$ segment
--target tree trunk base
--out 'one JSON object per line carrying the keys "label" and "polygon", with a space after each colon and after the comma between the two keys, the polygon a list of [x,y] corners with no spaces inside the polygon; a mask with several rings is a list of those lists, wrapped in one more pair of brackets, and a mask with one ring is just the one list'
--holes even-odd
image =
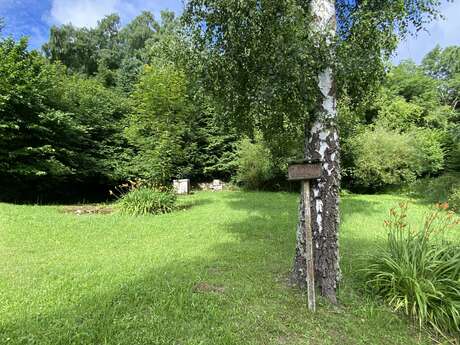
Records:
{"label": "tree trunk base", "polygon": [[[307,285],[307,281],[305,271],[305,264],[297,263],[297,259],[295,265],[294,263],[294,268],[291,272],[289,276],[289,283],[291,286],[295,286],[302,290],[307,290],[308,286]],[[331,288],[327,286],[323,287],[316,284],[317,291],[320,291],[321,296],[327,299],[330,303],[334,305],[338,305],[338,300],[336,294],[336,289]]]}

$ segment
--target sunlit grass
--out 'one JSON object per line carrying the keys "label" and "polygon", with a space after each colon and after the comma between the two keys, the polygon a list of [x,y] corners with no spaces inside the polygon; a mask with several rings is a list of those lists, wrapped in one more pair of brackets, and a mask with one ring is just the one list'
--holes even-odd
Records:
{"label": "sunlit grass", "polygon": [[[135,217],[119,215],[79,215],[63,213],[60,206],[24,206],[0,204],[0,344],[220,344],[430,344],[428,337],[417,333],[406,320],[395,315],[363,294],[358,270],[363,266],[362,256],[384,242],[385,234],[382,224],[389,209],[401,199],[391,196],[343,196],[341,246],[343,281],[340,291],[341,306],[337,308],[320,301],[319,311],[314,315],[308,312],[304,295],[296,289],[288,287],[286,281],[293,257],[297,204],[297,195],[285,193],[202,192],[180,200],[189,206],[171,214]],[[421,217],[427,206],[415,205],[414,217]]]}

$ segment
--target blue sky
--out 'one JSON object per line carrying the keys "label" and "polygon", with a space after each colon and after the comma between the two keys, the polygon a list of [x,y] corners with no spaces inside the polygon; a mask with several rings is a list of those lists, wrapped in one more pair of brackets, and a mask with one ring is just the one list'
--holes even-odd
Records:
{"label": "blue sky", "polygon": [[5,19],[6,25],[3,34],[12,35],[16,38],[25,35],[30,37],[30,45],[34,48],[38,48],[48,40],[49,28],[53,25],[57,25],[66,24],[70,22],[76,26],[81,27],[94,27],[99,19],[103,18],[106,14],[116,13],[120,14],[123,24],[128,22],[143,10],[148,10],[154,13],[158,19],[161,11],[167,9],[180,12],[183,6],[182,0],[0,0],[0,16]]}
{"label": "blue sky", "polygon": [[[50,26],[63,24],[71,22],[77,26],[93,26],[105,15],[116,12],[120,14],[123,23],[128,22],[143,10],[150,10],[158,17],[161,10],[168,9],[179,13],[183,5],[181,0],[0,0],[0,17],[4,18],[6,22],[5,34],[10,34],[17,38],[23,35],[30,36],[30,45],[34,48],[39,48],[47,39]],[[412,37],[401,43],[393,60],[397,62],[410,58],[419,63],[423,56],[438,44],[444,47],[450,45],[460,45],[460,0],[454,0],[453,3],[443,2],[442,13],[446,18],[430,24],[427,28],[428,32],[420,32],[417,37]]]}
{"label": "blue sky", "polygon": [[429,24],[426,32],[419,32],[416,37],[410,38],[400,43],[395,57],[393,62],[398,62],[404,59],[411,59],[420,62],[424,55],[427,53],[438,44],[442,47],[445,47],[451,45],[460,45],[460,0],[455,0],[452,2],[443,1],[441,12],[445,18]]}

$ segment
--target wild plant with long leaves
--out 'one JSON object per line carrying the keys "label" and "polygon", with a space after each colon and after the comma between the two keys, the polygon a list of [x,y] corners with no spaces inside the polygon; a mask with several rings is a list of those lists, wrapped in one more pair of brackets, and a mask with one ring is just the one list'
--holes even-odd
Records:
{"label": "wild plant with long leaves", "polygon": [[133,215],[162,214],[172,212],[176,207],[176,203],[177,197],[172,187],[163,186],[140,179],[129,180],[109,191],[110,195],[117,197],[116,205],[122,214]]}
{"label": "wild plant with long leaves", "polygon": [[448,204],[438,204],[431,212],[426,215],[423,223],[417,228],[412,227],[408,220],[408,203],[401,203],[398,208],[390,209],[390,218],[383,223],[388,232],[387,246],[371,257],[368,267],[364,270],[368,287],[384,300],[388,305],[396,311],[401,311],[418,323],[419,327],[430,325],[440,334],[448,338],[458,339],[460,332],[460,249],[459,245],[447,241],[445,234],[448,230],[457,229],[460,221],[453,212],[448,210]]}

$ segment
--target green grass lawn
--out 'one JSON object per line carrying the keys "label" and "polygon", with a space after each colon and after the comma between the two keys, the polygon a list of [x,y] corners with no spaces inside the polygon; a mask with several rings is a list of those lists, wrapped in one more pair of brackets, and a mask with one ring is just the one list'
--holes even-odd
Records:
{"label": "green grass lawn", "polygon": [[[342,197],[341,261],[343,281],[339,295],[341,304],[338,308],[321,301],[319,309],[314,315],[306,309],[306,295],[286,283],[294,252],[297,203],[297,195],[285,193],[203,192],[185,198],[193,206],[168,215],[137,217],[114,215],[78,215],[63,213],[60,206],[22,206],[0,203],[0,344],[175,344],[179,345],[268,344],[431,344],[426,332],[420,334],[405,319],[393,314],[362,292],[358,269],[363,266],[362,256],[375,250],[385,237],[382,223],[389,209],[403,199],[392,196],[346,196]],[[414,217],[421,217],[427,206],[417,205],[412,207]]]}

